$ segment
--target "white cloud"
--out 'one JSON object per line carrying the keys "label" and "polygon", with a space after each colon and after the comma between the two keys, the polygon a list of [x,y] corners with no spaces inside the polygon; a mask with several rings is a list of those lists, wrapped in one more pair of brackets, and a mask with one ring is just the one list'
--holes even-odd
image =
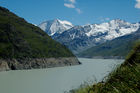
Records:
{"label": "white cloud", "polygon": [[70,0],[68,1],[74,4],[76,1],[74,0]]}
{"label": "white cloud", "polygon": [[136,2],[135,8],[136,8],[140,9],[140,0],[136,0],[137,4]]}
{"label": "white cloud", "polygon": [[76,0],[63,0],[67,3],[64,3],[64,6],[68,8],[72,8],[76,10],[77,12],[77,13],[81,14],[82,12],[80,9],[75,6]]}
{"label": "white cloud", "polygon": [[73,3],[73,4],[76,3],[76,0],[63,0],[66,2]]}
{"label": "white cloud", "polygon": [[64,3],[64,6],[68,8],[75,8],[75,5],[73,4]]}
{"label": "white cloud", "polygon": [[78,8],[76,8],[76,11],[80,14],[83,12]]}

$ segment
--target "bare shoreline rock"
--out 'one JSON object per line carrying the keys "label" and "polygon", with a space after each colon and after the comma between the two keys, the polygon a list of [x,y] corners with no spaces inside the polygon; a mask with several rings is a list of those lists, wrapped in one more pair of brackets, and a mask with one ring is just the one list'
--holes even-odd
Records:
{"label": "bare shoreline rock", "polygon": [[62,57],[60,58],[33,58],[17,59],[0,59],[0,71],[14,70],[18,70],[31,69],[35,69],[46,68],[59,67],[68,66],[77,65],[81,64],[76,57]]}

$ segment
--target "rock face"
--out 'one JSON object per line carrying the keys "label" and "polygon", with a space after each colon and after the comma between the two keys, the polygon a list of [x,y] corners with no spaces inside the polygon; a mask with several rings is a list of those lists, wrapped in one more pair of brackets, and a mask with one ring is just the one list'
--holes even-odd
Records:
{"label": "rock face", "polygon": [[0,62],[0,71],[5,71],[10,70],[10,69],[8,65],[7,61],[1,59]]}
{"label": "rock face", "polygon": [[82,64],[76,59],[78,58],[72,57],[65,57],[63,58],[35,58],[19,59],[8,59],[4,60],[6,59],[1,59],[0,62],[0,71],[15,70],[31,69],[47,68],[54,67],[66,66],[77,65]]}

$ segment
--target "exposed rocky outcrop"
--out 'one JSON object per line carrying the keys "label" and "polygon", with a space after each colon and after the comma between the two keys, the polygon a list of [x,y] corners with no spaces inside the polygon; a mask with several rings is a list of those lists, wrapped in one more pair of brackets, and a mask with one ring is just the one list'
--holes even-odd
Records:
{"label": "exposed rocky outcrop", "polygon": [[6,71],[11,69],[9,67],[6,60],[0,60],[0,71]]}
{"label": "exposed rocky outcrop", "polygon": [[34,58],[18,59],[1,59],[0,62],[0,71],[15,70],[31,69],[46,68],[54,67],[67,66],[76,65],[81,64],[78,60],[77,58],[73,57],[65,57],[61,58]]}

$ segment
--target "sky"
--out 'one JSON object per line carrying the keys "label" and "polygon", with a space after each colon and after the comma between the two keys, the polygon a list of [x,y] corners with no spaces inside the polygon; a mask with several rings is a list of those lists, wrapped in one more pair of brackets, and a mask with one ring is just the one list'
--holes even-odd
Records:
{"label": "sky", "polygon": [[132,23],[139,22],[140,22],[140,0],[0,0],[0,6],[6,7],[7,8],[11,11],[18,15],[18,16],[22,17],[29,22],[33,24],[37,24],[37,25],[44,21],[55,19],[66,20],[71,22],[72,24],[77,25],[93,24],[98,23],[106,22],[114,19],[118,19],[118,18]]}

